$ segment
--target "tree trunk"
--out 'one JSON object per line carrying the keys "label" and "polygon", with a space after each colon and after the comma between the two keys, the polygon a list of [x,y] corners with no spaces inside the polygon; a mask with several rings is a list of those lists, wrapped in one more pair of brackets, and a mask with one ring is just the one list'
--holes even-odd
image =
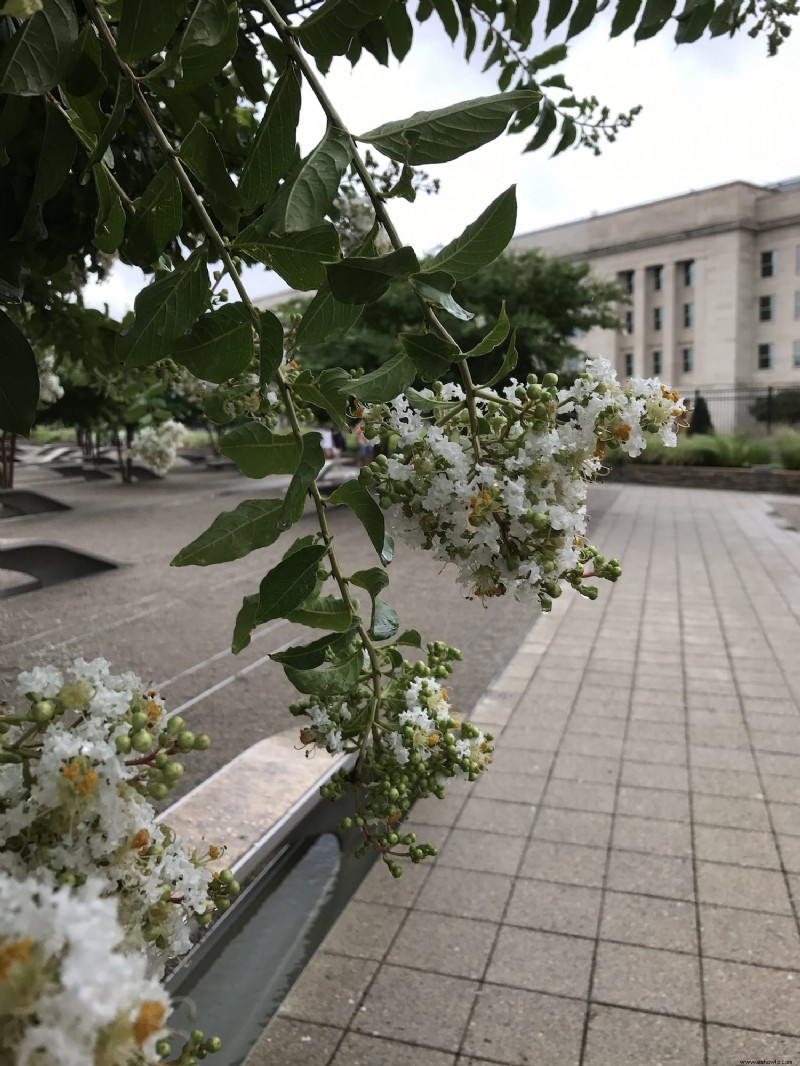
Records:
{"label": "tree trunk", "polygon": [[3,431],[0,435],[0,488],[7,489],[13,488],[14,482],[15,454],[16,450],[16,434],[10,433]]}

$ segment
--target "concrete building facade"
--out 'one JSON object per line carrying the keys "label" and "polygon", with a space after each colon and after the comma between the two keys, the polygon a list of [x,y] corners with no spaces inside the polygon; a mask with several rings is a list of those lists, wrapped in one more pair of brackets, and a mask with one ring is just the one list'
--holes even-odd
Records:
{"label": "concrete building facade", "polygon": [[622,375],[658,376],[685,391],[712,386],[800,386],[800,178],[770,186],[736,182],[521,235],[512,242],[513,251],[536,247],[549,256],[590,262],[596,273],[619,281],[629,298],[618,307],[625,331],[596,330],[586,336],[582,345],[588,353],[605,355]]}

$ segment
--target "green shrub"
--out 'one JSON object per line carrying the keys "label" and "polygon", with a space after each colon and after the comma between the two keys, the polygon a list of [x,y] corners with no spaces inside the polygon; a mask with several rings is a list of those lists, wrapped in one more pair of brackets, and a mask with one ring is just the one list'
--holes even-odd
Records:
{"label": "green shrub", "polygon": [[800,433],[789,430],[785,430],[776,434],[772,439],[776,456],[782,468],[789,470],[800,470]]}

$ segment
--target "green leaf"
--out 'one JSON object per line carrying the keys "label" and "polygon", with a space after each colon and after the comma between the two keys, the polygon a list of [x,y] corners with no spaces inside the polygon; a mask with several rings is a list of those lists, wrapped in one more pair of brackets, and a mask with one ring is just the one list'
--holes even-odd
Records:
{"label": "green leaf", "polygon": [[286,493],[280,518],[281,528],[288,528],[303,516],[307,492],[316,479],[325,462],[325,458],[321,445],[321,435],[315,431],[303,434],[301,456]]}
{"label": "green leaf", "polygon": [[406,164],[404,164],[399,178],[395,184],[388,192],[383,195],[385,199],[400,197],[410,202],[415,202],[417,193],[413,184],[414,170]]}
{"label": "green leaf", "polygon": [[20,303],[24,292],[23,259],[24,248],[19,243],[0,239],[0,304]]}
{"label": "green leaf", "polygon": [[37,242],[47,238],[48,232],[43,219],[42,206],[58,193],[67,177],[74,161],[77,150],[77,141],[65,117],[55,105],[44,102],[45,127],[30,200],[20,228],[13,239],[22,242]]}
{"label": "green leaf", "polygon": [[461,353],[456,345],[451,345],[433,333],[419,334],[400,333],[399,339],[406,353],[413,362],[419,376],[426,382],[432,382],[446,373],[452,364],[461,357]]}
{"label": "green leaf", "polygon": [[284,664],[284,671],[291,684],[302,693],[319,697],[326,697],[349,692],[357,683],[363,668],[363,654],[360,644],[342,661],[329,666],[324,670],[302,670],[288,664]]}
{"label": "green leaf", "polygon": [[266,229],[263,219],[257,219],[240,234],[236,241],[236,247],[274,270],[292,288],[304,291],[321,287],[326,281],[326,264],[337,262],[340,256],[338,232],[331,223],[326,222],[304,231],[295,231],[280,235]]}
{"label": "green leaf", "polygon": [[542,105],[537,124],[537,133],[525,148],[525,152],[537,150],[544,145],[556,128],[557,122],[557,116],[554,105],[550,99],[545,99]]}
{"label": "green leaf", "polygon": [[709,25],[715,10],[714,0],[705,0],[705,2],[695,3],[691,6],[688,2],[677,19],[678,25],[675,35],[675,40],[677,44],[693,43],[701,37]]}
{"label": "green leaf", "polygon": [[301,454],[301,446],[292,434],[276,434],[259,422],[249,422],[231,430],[222,438],[219,449],[221,454],[233,460],[244,475],[253,478],[261,478],[274,474],[292,474],[296,470]]}
{"label": "green leaf", "polygon": [[592,22],[597,11],[597,0],[578,0],[578,2],[569,24],[567,32],[567,39],[573,38],[588,28]]}
{"label": "green leaf", "polygon": [[114,105],[110,116],[105,122],[92,151],[84,167],[84,173],[88,172],[92,167],[103,159],[110,148],[134,98],[134,86],[132,81],[129,77],[120,76],[117,82]]}
{"label": "green leaf", "polygon": [[73,60],[73,47],[79,36],[78,22],[72,0],[43,0],[42,9],[23,22],[0,53],[0,95],[38,96],[48,91],[64,78]]}
{"label": "green leaf", "polygon": [[112,255],[120,246],[124,237],[126,218],[124,208],[117,192],[112,186],[105,167],[101,164],[97,164],[92,169],[98,200],[98,213],[95,226],[93,244],[101,251]]}
{"label": "green leaf", "polygon": [[256,104],[267,100],[267,94],[265,90],[265,77],[258,50],[256,46],[240,28],[237,37],[237,48],[232,60],[233,69],[239,82],[247,97]]}
{"label": "green leaf", "polygon": [[393,545],[388,544],[383,512],[364,485],[360,480],[351,480],[338,487],[328,498],[328,505],[344,505],[350,508],[362,524],[380,558],[385,564],[389,562],[393,554]]}
{"label": "green leaf", "polygon": [[27,436],[33,426],[39,395],[39,381],[35,356],[30,344],[12,321],[4,312],[0,310],[0,351],[2,355],[2,369],[0,379],[0,431]]}
{"label": "green leaf", "polygon": [[676,0],[647,0],[634,36],[635,41],[644,40],[656,35],[664,26],[671,16],[676,4]]}
{"label": "green leaf", "polygon": [[123,250],[125,258],[145,268],[156,262],[165,248],[179,233],[183,225],[182,196],[179,182],[166,163],[147,186],[141,198],[135,202],[136,214],[131,224]]}
{"label": "green leaf", "polygon": [[346,54],[352,40],[363,27],[382,16],[389,6],[390,0],[326,0],[321,6],[294,31],[302,47],[313,56],[324,57]]}
{"label": "green leaf", "polygon": [[460,236],[440,250],[426,266],[428,270],[445,270],[458,281],[468,278],[497,258],[506,247],[513,236],[517,217],[516,186],[512,185],[489,205],[474,222],[467,226]]}
{"label": "green leaf", "polygon": [[552,65],[562,62],[567,59],[568,49],[565,44],[559,44],[550,47],[543,52],[536,56],[531,61],[531,67],[535,70],[540,70]]}
{"label": "green leaf", "polygon": [[202,185],[208,196],[210,206],[228,232],[235,233],[238,229],[239,219],[242,202],[240,195],[230,176],[222,154],[215,138],[202,122],[198,120],[181,143],[180,157]]}
{"label": "green leaf", "polygon": [[279,181],[291,167],[296,153],[296,130],[300,114],[301,94],[300,80],[294,66],[289,66],[281,76],[270,96],[265,113],[243,168],[238,188],[246,213],[250,213],[263,203],[274,191]]}
{"label": "green leaf", "polygon": [[488,335],[472,349],[464,354],[466,358],[479,357],[490,353],[502,343],[508,335],[510,330],[510,323],[505,308],[505,302],[502,302],[501,311],[496,324]]}
{"label": "green leaf", "polygon": [[354,619],[350,611],[344,601],[333,596],[311,596],[288,616],[288,621],[314,628],[330,629],[340,633],[346,632],[353,627]]}
{"label": "green leaf", "polygon": [[[210,82],[234,54],[237,46],[238,24],[238,5],[230,0],[198,0],[176,45],[170,50],[164,63],[142,80],[163,92],[178,94],[190,92]],[[174,84],[164,83],[164,77]]]}
{"label": "green leaf", "polygon": [[564,116],[562,120],[561,136],[552,157],[556,156],[571,146],[575,141],[578,133],[576,124],[569,116]]}
{"label": "green leaf", "polygon": [[275,618],[287,617],[301,605],[314,591],[316,585],[318,565],[327,551],[326,545],[310,545],[299,550],[286,557],[267,573],[261,583],[259,593],[259,601],[255,614],[255,623],[260,624]]}
{"label": "green leaf", "polygon": [[352,380],[347,372],[337,367],[325,369],[316,378],[308,371],[302,371],[295,380],[293,387],[294,394],[303,402],[325,409],[337,425],[345,426],[347,421],[347,403],[348,395],[352,389]]}
{"label": "green leaf", "polygon": [[342,338],[360,318],[366,305],[362,304],[344,304],[334,299],[326,279],[305,310],[295,336],[295,344],[310,346],[328,340]]}
{"label": "green leaf", "polygon": [[433,164],[453,160],[497,138],[504,131],[512,114],[539,100],[540,94],[531,90],[517,90],[501,94],[475,99],[430,112],[419,112],[404,120],[387,123],[360,136],[358,140],[369,143],[391,159],[413,165]]}
{"label": "green leaf", "polygon": [[127,332],[119,335],[117,342],[118,357],[130,366],[137,367],[147,366],[169,355],[176,340],[192,326],[206,307],[210,293],[205,248],[200,248],[185,262],[166,276],[156,280],[139,292],[135,300],[135,321]]}
{"label": "green leaf", "polygon": [[399,618],[396,612],[378,596],[381,590],[389,584],[388,576],[385,571],[379,568],[370,568],[353,574],[349,579],[351,583],[363,588],[369,593],[372,603],[372,615],[369,630],[369,634],[372,639],[379,640],[390,639],[397,631],[399,624]]}
{"label": "green leaf", "polygon": [[281,532],[279,521],[283,501],[276,499],[243,500],[233,511],[220,513],[207,530],[177,554],[171,563],[172,567],[192,565],[205,566],[237,560],[257,549],[269,546],[277,540]]}
{"label": "green leaf", "polygon": [[272,660],[299,670],[312,670],[324,663],[328,649],[335,654],[344,647],[352,639],[353,629],[341,633],[329,633],[305,645],[296,645],[279,652],[274,653],[270,656]]}
{"label": "green leaf", "polygon": [[398,61],[402,61],[408,53],[413,42],[413,27],[406,10],[405,4],[399,0],[392,0],[383,17],[383,25],[387,33],[393,54]]}
{"label": "green leaf", "polygon": [[262,386],[270,382],[281,363],[283,357],[284,335],[283,325],[274,313],[263,309],[260,313],[260,320],[259,335],[260,339],[259,356],[259,379]]}
{"label": "green leaf", "polygon": [[413,248],[403,247],[397,250],[381,256],[373,257],[351,256],[327,268],[328,283],[333,297],[341,303],[362,305],[379,299],[387,290],[394,278],[405,277],[419,269],[419,263]]}
{"label": "green leaf", "polygon": [[398,645],[410,646],[414,647],[421,648],[422,644],[421,636],[418,631],[411,629],[405,631],[399,636],[397,638],[395,642]]}
{"label": "green leaf", "polygon": [[253,392],[253,384],[244,382],[229,388],[218,387],[206,391],[203,397],[202,404],[205,416],[211,421],[220,425],[225,425],[230,423],[238,417],[235,407],[235,401]]}
{"label": "green leaf", "polygon": [[432,6],[438,15],[447,34],[451,41],[455,41],[459,32],[459,23],[453,0],[431,0]]}
{"label": "green leaf", "polygon": [[483,387],[486,388],[491,387],[513,371],[517,364],[518,356],[515,344],[516,329],[511,333],[511,336],[505,358],[500,368]]}
{"label": "green leaf", "polygon": [[467,311],[458,304],[451,294],[455,284],[455,277],[446,271],[438,270],[431,272],[423,272],[411,275],[409,281],[414,291],[429,303],[446,311],[454,317],[462,321],[469,321],[475,317],[473,313]]}
{"label": "green leaf", "polygon": [[426,396],[411,387],[407,387],[405,391],[405,396],[414,408],[423,412],[434,410],[450,411],[463,406],[463,401],[445,401]]}
{"label": "green leaf", "polygon": [[287,232],[308,230],[320,224],[329,210],[338,190],[341,180],[351,161],[352,144],[349,135],[336,127],[329,126],[322,140],[303,162],[287,192],[281,227]]}
{"label": "green leaf", "polygon": [[388,401],[398,396],[415,379],[416,371],[414,364],[405,353],[399,353],[375,370],[352,382],[352,391],[361,401],[379,403]]}
{"label": "green leaf", "polygon": [[629,28],[635,21],[638,13],[641,6],[642,0],[618,0],[617,7],[612,22],[610,32],[610,37],[614,38],[620,35]]}
{"label": "green leaf", "polygon": [[572,6],[572,0],[550,0],[545,28],[545,37],[549,36],[551,32],[559,26],[568,16]]}
{"label": "green leaf", "polygon": [[259,594],[252,594],[244,597],[242,606],[237,615],[235,622],[231,648],[232,654],[238,654],[250,644],[252,632],[256,627],[255,617],[259,601]]}
{"label": "green leaf", "polygon": [[172,358],[185,367],[198,378],[215,383],[221,383],[244,372],[250,365],[254,355],[253,324],[248,312],[243,303],[231,303],[205,314],[198,320],[192,330],[177,341],[172,351]]}
{"label": "green leaf", "polygon": [[117,32],[117,44],[120,55],[128,62],[147,58],[163,50],[186,12],[186,0],[158,0],[157,4],[151,0],[123,0],[122,15]]}

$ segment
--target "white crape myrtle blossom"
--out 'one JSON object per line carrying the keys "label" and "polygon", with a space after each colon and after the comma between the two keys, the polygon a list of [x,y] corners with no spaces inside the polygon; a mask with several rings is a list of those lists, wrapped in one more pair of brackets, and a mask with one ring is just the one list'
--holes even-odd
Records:
{"label": "white crape myrtle blossom", "polygon": [[[597,587],[584,583],[591,578],[616,579],[620,572],[616,560],[605,561],[586,541],[586,487],[601,471],[606,450],[618,449],[634,458],[646,447],[646,433],[658,433],[666,445],[676,444],[675,424],[686,408],[679,396],[654,379],[634,379],[623,387],[606,359],[590,359],[572,387],[558,390],[556,376],[548,373],[540,384],[533,374],[524,385],[514,380],[498,393],[483,387],[469,400],[461,386],[445,383],[367,410],[364,417],[371,439],[396,434],[397,448],[394,457],[379,456],[366,474],[375,482],[393,529],[410,544],[432,550],[437,559],[458,566],[458,581],[478,598],[512,593],[522,601],[535,601],[548,611],[564,580],[590,599],[597,595]],[[473,431],[479,419],[482,426],[479,435]]]}
{"label": "white crape myrtle blossom", "polygon": [[51,406],[64,395],[64,389],[58,376],[54,371],[55,357],[53,353],[49,352],[38,359],[37,367],[39,382],[39,397],[37,405],[39,410]]}
{"label": "white crape myrtle blossom", "polygon": [[80,884],[92,879],[105,886],[104,892],[115,898],[126,932],[127,948],[146,952],[153,972],[161,971],[166,961],[189,950],[194,922],[207,925],[216,906],[226,906],[226,895],[238,887],[231,877],[218,882],[205,865],[222,854],[215,846],[199,857],[167,827],[158,823],[150,798],[162,799],[183,774],[183,765],[176,756],[208,747],[208,738],[186,731],[180,718],[164,719],[164,702],[133,673],[112,674],[107,660],[77,661],[64,673],[49,665],[20,674],[17,692],[29,703],[27,712],[0,714],[0,872],[23,879],[34,875],[51,887]]}
{"label": "white crape myrtle blossom", "polygon": [[107,895],[107,882],[102,878],[89,878],[81,887],[55,886],[33,874],[21,877],[0,873],[0,1056],[3,1066],[141,1066],[162,1061],[156,1046],[166,1034],[165,1025],[170,1001],[158,979],[148,973],[147,956],[127,951],[125,929],[119,918],[118,901]]}
{"label": "white crape myrtle blossom", "polygon": [[167,420],[156,425],[144,427],[137,431],[130,448],[132,457],[142,462],[158,474],[165,475],[175,462],[178,448],[184,439],[185,426],[173,420]]}

